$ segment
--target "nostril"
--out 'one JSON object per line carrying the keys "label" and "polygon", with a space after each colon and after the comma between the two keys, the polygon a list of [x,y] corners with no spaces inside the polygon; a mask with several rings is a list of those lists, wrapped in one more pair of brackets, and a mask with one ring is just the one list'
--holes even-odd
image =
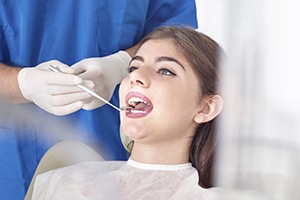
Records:
{"label": "nostril", "polygon": [[148,87],[149,83],[149,81],[150,81],[148,76],[150,75],[147,73],[146,73],[145,69],[143,70],[142,71],[140,67],[140,69],[133,71],[135,72],[130,73],[130,79],[131,85],[141,86],[144,87]]}
{"label": "nostril", "polygon": [[140,80],[136,80],[136,83],[143,85],[145,84]]}
{"label": "nostril", "polygon": [[144,85],[143,81],[142,81],[139,79],[133,79],[132,81],[131,79],[131,84],[135,84]]}

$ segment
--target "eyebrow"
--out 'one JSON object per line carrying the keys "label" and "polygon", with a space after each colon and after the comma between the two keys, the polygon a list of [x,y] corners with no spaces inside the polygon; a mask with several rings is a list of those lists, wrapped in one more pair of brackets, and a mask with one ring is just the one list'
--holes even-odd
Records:
{"label": "eyebrow", "polygon": [[[164,62],[162,61],[174,62],[180,66],[185,70],[184,66],[176,59],[171,57],[166,56],[163,56],[156,58],[155,62]],[[130,63],[135,60],[137,60],[143,62],[144,62],[144,58],[140,56],[134,56],[130,62]]]}
{"label": "eyebrow", "polygon": [[184,66],[176,59],[171,57],[163,56],[162,57],[158,57],[156,60],[156,62],[168,61],[169,62],[174,62],[178,64],[180,66],[185,70]]}
{"label": "eyebrow", "polygon": [[136,60],[143,62],[144,62],[144,58],[140,56],[134,56],[131,60],[129,64],[133,61]]}

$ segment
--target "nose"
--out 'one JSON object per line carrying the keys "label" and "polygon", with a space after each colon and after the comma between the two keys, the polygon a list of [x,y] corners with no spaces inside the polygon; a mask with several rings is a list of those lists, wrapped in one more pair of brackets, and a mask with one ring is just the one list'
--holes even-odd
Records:
{"label": "nose", "polygon": [[142,87],[144,87],[146,88],[150,86],[150,82],[149,75],[151,75],[147,72],[147,68],[145,67],[139,67],[141,68],[137,69],[130,73],[130,79],[131,85],[138,85]]}

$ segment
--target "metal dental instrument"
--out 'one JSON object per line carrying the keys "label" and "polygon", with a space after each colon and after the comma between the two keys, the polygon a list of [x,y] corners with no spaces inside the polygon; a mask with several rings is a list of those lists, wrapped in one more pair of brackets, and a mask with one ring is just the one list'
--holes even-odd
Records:
{"label": "metal dental instrument", "polygon": [[[105,103],[109,105],[119,111],[122,111],[130,109],[131,110],[135,108],[128,106],[124,106],[120,108],[119,108],[112,104],[110,102],[103,98],[99,95],[90,89],[85,86],[81,84],[80,84],[76,86],[78,86],[78,87],[91,95],[96,98],[99,99]],[[60,68],[56,66],[56,67],[52,65],[49,65],[48,67],[50,71],[64,73]]]}

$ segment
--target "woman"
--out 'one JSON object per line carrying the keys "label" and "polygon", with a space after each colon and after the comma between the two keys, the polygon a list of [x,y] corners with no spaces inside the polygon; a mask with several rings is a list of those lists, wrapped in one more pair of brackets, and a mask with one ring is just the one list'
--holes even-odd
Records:
{"label": "woman", "polygon": [[118,162],[114,161],[85,163],[49,172],[38,177],[36,182],[33,199],[70,199],[74,198],[95,199],[215,199],[216,191],[212,189],[204,189],[212,187],[212,175],[215,144],[215,118],[221,113],[223,102],[222,98],[218,93],[218,66],[220,59],[220,48],[213,40],[191,28],[176,26],[158,28],[143,39],[129,66],[129,74],[122,82],[120,88],[120,105],[126,106],[125,112],[121,112],[121,126],[126,136],[134,141],[130,157],[127,162]]}

